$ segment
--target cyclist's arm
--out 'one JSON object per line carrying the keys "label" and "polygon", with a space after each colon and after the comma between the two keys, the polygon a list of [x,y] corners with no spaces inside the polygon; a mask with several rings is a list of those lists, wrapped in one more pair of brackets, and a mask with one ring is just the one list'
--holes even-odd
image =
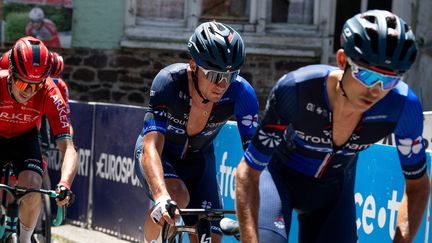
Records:
{"label": "cyclist's arm", "polygon": [[66,139],[61,139],[56,141],[57,147],[59,150],[61,157],[62,158],[63,158],[61,170],[61,175],[60,184],[65,182],[66,186],[70,186],[68,188],[72,185],[73,180],[77,172],[77,153],[74,146],[73,142],[71,138],[64,138]]}
{"label": "cyclist's arm", "polygon": [[426,206],[427,206],[428,198],[430,194],[430,181],[426,172],[422,177],[412,180],[406,178],[406,186],[403,198],[398,212],[396,232],[393,242],[412,242],[414,239],[422,220]]}
{"label": "cyclist's arm", "polygon": [[258,214],[260,202],[259,183],[259,179],[261,171],[254,169],[248,165],[243,157],[237,169],[236,176],[236,207],[237,213],[240,229],[240,233],[242,242],[249,242],[253,243],[258,242]]}
{"label": "cyclist's arm", "polygon": [[241,82],[235,84],[239,84],[236,88],[238,87],[236,100],[234,109],[234,113],[236,117],[238,130],[241,137],[243,150],[246,150],[249,144],[258,124],[258,102],[255,91],[252,87],[247,81],[240,77],[237,79],[242,79]]}
{"label": "cyclist's arm", "polygon": [[154,199],[156,199],[163,195],[165,196],[169,196],[168,192],[166,188],[160,156],[161,155],[164,143],[164,135],[158,132],[154,131],[146,134],[143,139],[143,151],[141,160],[141,164],[144,171],[147,182],[152,193]]}
{"label": "cyclist's arm", "polygon": [[395,129],[395,133],[396,143],[403,173],[406,181],[406,186],[398,214],[395,237],[393,242],[410,242],[414,239],[422,220],[428,201],[430,194],[430,182],[427,173],[427,166],[426,161],[425,146],[422,135],[423,131],[423,110],[418,99],[411,90],[409,90],[403,112],[399,119],[398,123]]}
{"label": "cyclist's arm", "polygon": [[141,164],[145,174],[146,180],[152,193],[154,201],[163,196],[169,196],[166,188],[163,174],[163,170],[160,157],[163,149],[167,124],[167,118],[169,102],[170,97],[176,97],[171,86],[172,78],[169,72],[161,70],[153,81],[150,93],[149,107],[148,108],[144,118],[144,125],[142,133],[144,135],[143,140],[143,151],[141,160]]}
{"label": "cyclist's arm", "polygon": [[273,152],[282,141],[283,134],[287,127],[295,115],[297,107],[297,102],[295,84],[288,79],[281,78],[282,82],[278,83],[273,89],[269,96],[263,118],[252,139],[241,161],[236,173],[236,208],[239,221],[241,239],[245,242],[258,242],[258,213],[260,205],[259,178],[262,170],[264,170],[271,158]]}

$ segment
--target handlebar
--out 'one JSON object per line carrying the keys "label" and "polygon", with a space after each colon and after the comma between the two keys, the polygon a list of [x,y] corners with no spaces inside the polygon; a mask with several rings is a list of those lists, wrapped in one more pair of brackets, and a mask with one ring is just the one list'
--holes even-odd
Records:
{"label": "handlebar", "polygon": [[[59,198],[60,195],[56,193],[57,192],[53,190],[39,189],[35,189],[31,188],[27,189],[14,187],[8,185],[2,184],[0,184],[0,189],[3,189],[9,192],[12,197],[17,201],[26,195],[30,193],[36,193],[45,194],[51,197],[52,198]],[[64,219],[64,208],[62,207],[57,206],[57,212],[56,217],[52,222],[53,226],[57,226],[61,225]],[[5,231],[4,230],[5,224],[0,225],[0,233]]]}

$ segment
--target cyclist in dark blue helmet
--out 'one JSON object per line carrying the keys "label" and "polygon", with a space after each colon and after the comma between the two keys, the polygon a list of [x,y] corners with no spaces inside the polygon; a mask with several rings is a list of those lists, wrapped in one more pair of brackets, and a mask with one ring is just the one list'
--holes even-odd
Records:
{"label": "cyclist in dark blue helmet", "polygon": [[[188,47],[191,58],[188,64],[184,63],[173,64],[161,70],[154,79],[151,87],[149,107],[145,116],[143,129],[138,138],[135,149],[135,170],[148,195],[155,203],[146,216],[144,235],[146,243],[157,239],[160,233],[160,227],[164,222],[173,223],[173,220],[166,211],[167,200],[174,199],[181,208],[222,208],[216,175],[213,141],[220,130],[230,117],[235,116],[244,148],[248,146],[257,124],[258,103],[255,92],[249,83],[239,75],[239,71],[245,60],[245,47],[239,34],[228,25],[216,22],[207,22],[198,26],[190,38]],[[212,222],[213,242],[220,242],[221,233],[217,222]],[[186,224],[195,225],[198,219],[182,217]],[[191,242],[197,242],[196,237],[191,237]],[[210,242],[210,236],[206,236],[205,242]]]}
{"label": "cyclist in dark blue helmet", "polygon": [[236,179],[236,203],[242,241],[250,243],[258,242],[287,242],[290,229],[292,210],[298,211],[299,231],[299,242],[336,242],[353,243],[357,242],[354,195],[354,185],[358,153],[391,133],[395,134],[402,171],[406,182],[405,192],[399,210],[394,242],[412,242],[419,227],[427,202],[430,191],[430,184],[426,170],[425,144],[422,137],[423,123],[422,108],[418,98],[402,79],[402,75],[410,68],[416,58],[417,50],[414,35],[409,26],[398,16],[384,10],[371,10],[348,19],[342,29],[341,40],[342,48],[337,51],[338,68],[326,65],[313,65],[301,68],[282,76],[270,93],[264,116],[237,170]]}

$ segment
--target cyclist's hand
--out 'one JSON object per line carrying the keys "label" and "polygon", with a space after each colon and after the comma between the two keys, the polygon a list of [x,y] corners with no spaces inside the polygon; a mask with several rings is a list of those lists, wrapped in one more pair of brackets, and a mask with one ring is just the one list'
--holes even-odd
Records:
{"label": "cyclist's hand", "polygon": [[69,206],[73,203],[75,199],[75,195],[66,185],[58,184],[56,188],[56,192],[60,195],[56,198],[57,205],[61,207],[64,206]]}
{"label": "cyclist's hand", "polygon": [[163,195],[156,199],[155,204],[152,211],[150,215],[153,222],[161,226],[163,226],[164,222],[166,222],[169,224],[173,225],[177,219],[178,215],[179,217],[179,212],[178,208],[175,209],[174,214],[175,215],[170,216],[169,212],[167,210],[169,206],[169,202],[172,201],[169,196],[167,196]]}

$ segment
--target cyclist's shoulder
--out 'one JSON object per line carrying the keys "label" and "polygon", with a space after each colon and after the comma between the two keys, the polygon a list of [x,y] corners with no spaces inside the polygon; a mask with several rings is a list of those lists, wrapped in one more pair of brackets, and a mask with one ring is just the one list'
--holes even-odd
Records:
{"label": "cyclist's shoulder", "polygon": [[235,91],[232,93],[239,94],[240,94],[244,92],[254,94],[255,96],[255,91],[251,84],[244,78],[241,76],[237,76],[237,77],[231,84],[228,89]]}
{"label": "cyclist's shoulder", "polygon": [[385,98],[383,99],[386,104],[386,105],[391,106],[395,103],[396,100],[400,100],[404,102],[406,105],[404,106],[405,110],[410,107],[413,106],[421,106],[421,104],[420,100],[413,90],[409,87],[409,85],[404,82],[399,82],[399,84],[389,92]]}
{"label": "cyclist's shoulder", "polygon": [[153,84],[167,85],[174,82],[182,77],[187,77],[187,68],[187,64],[181,63],[176,63],[165,67],[165,68],[161,69],[154,79]]}
{"label": "cyclist's shoulder", "polygon": [[318,85],[322,85],[322,81],[324,81],[332,71],[338,70],[338,68],[333,66],[321,64],[316,64],[305,66],[293,71],[291,71],[283,75],[278,81],[276,87],[282,89],[288,87],[293,87],[299,85],[305,84],[310,82],[314,82],[318,84]]}

